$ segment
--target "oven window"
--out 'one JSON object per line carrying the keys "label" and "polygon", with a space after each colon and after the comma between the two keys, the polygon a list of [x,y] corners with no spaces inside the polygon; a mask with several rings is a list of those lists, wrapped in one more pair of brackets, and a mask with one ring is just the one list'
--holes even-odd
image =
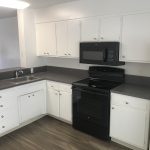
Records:
{"label": "oven window", "polygon": [[103,51],[83,51],[83,59],[86,60],[103,60]]}

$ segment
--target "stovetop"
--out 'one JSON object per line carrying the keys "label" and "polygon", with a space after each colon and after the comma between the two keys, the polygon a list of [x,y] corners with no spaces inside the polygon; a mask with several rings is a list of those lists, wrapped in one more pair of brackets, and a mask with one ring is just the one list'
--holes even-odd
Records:
{"label": "stovetop", "polygon": [[99,78],[87,78],[82,80],[81,80],[74,83],[73,84],[73,85],[87,87],[99,89],[111,90],[111,89],[116,87],[122,84],[121,83],[121,82],[110,81],[106,80],[102,80]]}

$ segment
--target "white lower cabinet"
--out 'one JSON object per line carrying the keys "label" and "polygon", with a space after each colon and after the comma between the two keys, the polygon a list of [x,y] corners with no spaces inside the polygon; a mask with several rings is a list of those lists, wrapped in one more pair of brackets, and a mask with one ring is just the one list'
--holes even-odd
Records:
{"label": "white lower cabinet", "polygon": [[14,92],[11,90],[2,90],[0,93],[0,135],[18,126],[19,126],[19,122],[18,107],[17,96],[15,92],[15,88],[14,91]]}
{"label": "white lower cabinet", "polygon": [[21,122],[24,122],[33,118],[39,116],[43,114],[43,108],[44,110],[43,104],[44,90],[40,90],[38,91],[37,91],[24,95],[20,97],[20,104],[21,108],[20,110],[21,118]]}
{"label": "white lower cabinet", "polygon": [[20,116],[20,122],[22,123],[39,116],[42,115],[46,114],[46,86],[45,82],[41,81],[43,82],[37,82],[22,86],[18,89],[20,89],[19,103],[20,109],[19,110]]}
{"label": "white lower cabinet", "polygon": [[111,137],[128,144],[134,146],[138,148],[147,150],[148,146],[148,142],[149,122],[149,101],[147,100],[142,99],[128,96],[112,93],[111,96],[111,109],[110,128],[110,135]]}
{"label": "white lower cabinet", "polygon": [[52,88],[48,88],[48,104],[47,102],[48,108],[48,113],[56,117],[59,117],[59,92],[56,90]]}
{"label": "white lower cabinet", "polygon": [[48,89],[48,109],[47,107],[48,111],[48,114],[53,116],[64,120],[68,122],[72,122],[72,98],[71,85],[55,82],[49,82],[47,83]]}

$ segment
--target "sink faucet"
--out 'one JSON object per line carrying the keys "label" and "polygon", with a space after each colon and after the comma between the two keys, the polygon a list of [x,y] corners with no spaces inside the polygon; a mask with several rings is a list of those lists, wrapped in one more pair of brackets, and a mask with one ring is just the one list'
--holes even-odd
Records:
{"label": "sink faucet", "polygon": [[23,75],[24,71],[23,73],[23,70],[19,69],[20,70],[16,70],[16,78],[17,78],[22,75]]}

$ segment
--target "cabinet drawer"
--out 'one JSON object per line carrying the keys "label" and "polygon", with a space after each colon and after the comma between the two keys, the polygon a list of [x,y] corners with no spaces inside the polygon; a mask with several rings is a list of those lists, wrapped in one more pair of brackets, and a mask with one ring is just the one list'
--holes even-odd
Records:
{"label": "cabinet drawer", "polygon": [[17,110],[11,110],[13,111],[8,110],[4,110],[6,111],[0,112],[0,134],[5,132],[9,130],[18,126],[19,125],[19,121],[18,112]]}
{"label": "cabinet drawer", "polygon": [[146,110],[148,102],[144,99],[133,97],[119,94],[113,93],[111,95],[111,101],[112,105],[123,106],[133,107],[134,108]]}
{"label": "cabinet drawer", "polygon": [[15,107],[19,104],[17,104],[16,96],[14,99],[12,96],[12,99],[4,99],[0,100],[0,112],[6,109],[10,109]]}
{"label": "cabinet drawer", "polygon": [[59,90],[62,91],[67,92],[71,92],[72,90],[71,86],[72,88],[72,86],[68,84],[59,84]]}
{"label": "cabinet drawer", "polygon": [[57,90],[58,90],[58,86],[59,87],[57,82],[48,81],[47,84],[48,89],[49,88],[53,88]]}

